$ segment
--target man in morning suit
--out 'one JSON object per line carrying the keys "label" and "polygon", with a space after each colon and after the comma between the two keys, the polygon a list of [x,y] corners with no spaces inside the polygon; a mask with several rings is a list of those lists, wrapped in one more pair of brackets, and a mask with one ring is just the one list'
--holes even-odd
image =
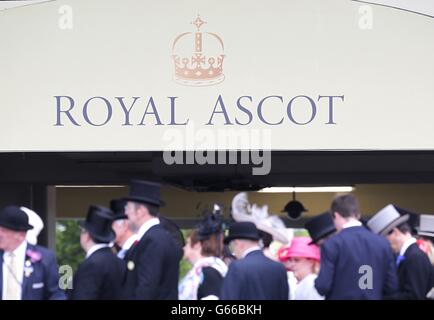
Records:
{"label": "man in morning suit", "polygon": [[128,299],[151,300],[176,300],[178,296],[179,264],[181,256],[173,237],[161,226],[157,217],[159,208],[163,203],[160,199],[160,184],[145,181],[133,180],[130,185],[130,191],[128,196],[124,199],[127,203],[125,212],[131,222],[138,231],[138,242],[132,249],[127,258],[127,271],[124,286],[126,297]]}
{"label": "man in morning suit", "polygon": [[113,214],[109,209],[98,206],[90,206],[85,222],[81,224],[80,242],[83,249],[86,253],[86,259],[80,264],[74,277],[74,284],[73,288],[72,299],[79,300],[108,300],[121,298],[121,287],[125,272],[125,262],[112,253],[109,243],[116,237],[111,227],[112,223]]}
{"label": "man in morning suit", "polygon": [[388,297],[394,299],[426,299],[427,294],[434,285],[434,270],[427,255],[421,251],[416,243],[416,239],[411,235],[410,228],[407,222],[409,218],[409,214],[401,215],[393,205],[388,205],[380,211],[369,220],[368,225],[372,231],[386,237],[397,256],[396,261],[398,272],[399,291],[395,294]]}
{"label": "man in morning suit", "polygon": [[59,281],[58,266],[53,252],[41,246],[31,245],[26,242],[26,232],[32,228],[28,221],[28,215],[17,206],[9,206],[0,211],[0,259],[2,267],[0,269],[0,298],[3,300],[44,300],[65,299],[65,294],[59,287]]}
{"label": "man in morning suit", "polygon": [[325,241],[321,246],[321,258],[320,271],[315,283],[315,287],[320,294],[331,300],[366,299],[380,299],[397,291],[398,285],[395,262],[389,244],[381,237],[369,231],[359,222],[360,212],[357,199],[352,194],[346,194],[335,198],[331,206],[331,211],[338,233]]}
{"label": "man in morning suit", "polygon": [[229,235],[224,239],[225,244],[229,244],[238,260],[234,261],[230,264],[228,272],[223,281],[221,292],[220,299],[225,300],[287,300],[289,291],[286,271],[283,265],[268,258],[264,255],[259,245],[260,236],[255,224],[248,222],[238,222],[229,227]]}

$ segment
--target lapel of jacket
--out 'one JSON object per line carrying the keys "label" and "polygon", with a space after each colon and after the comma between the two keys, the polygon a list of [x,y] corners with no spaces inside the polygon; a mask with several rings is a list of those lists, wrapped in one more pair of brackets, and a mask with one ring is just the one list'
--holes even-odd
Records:
{"label": "lapel of jacket", "polygon": [[407,259],[408,257],[412,252],[413,251],[418,249],[416,248],[418,248],[416,243],[413,243],[409,246],[408,247],[404,254],[404,255]]}
{"label": "lapel of jacket", "polygon": [[139,242],[139,240],[135,240],[131,246],[126,252],[124,257],[123,260],[127,261],[131,259],[132,255],[133,252],[135,248]]}
{"label": "lapel of jacket", "polygon": [[405,261],[413,250],[415,250],[415,245],[417,248],[417,244],[415,242],[408,247],[403,256],[403,258],[397,267],[398,272],[400,275],[401,271],[406,269],[402,267],[406,265],[406,261]]}
{"label": "lapel of jacket", "polygon": [[26,277],[26,271],[25,273],[26,267],[26,262],[28,259],[27,254],[27,250],[30,249],[31,245],[27,243],[26,249],[25,251],[25,255],[23,271],[22,291],[22,299],[24,300],[27,295],[28,281],[28,277]]}
{"label": "lapel of jacket", "polygon": [[2,299],[2,295],[3,281],[3,256],[4,252],[2,251],[0,251],[0,300]]}
{"label": "lapel of jacket", "polygon": [[[22,291],[22,298],[23,300],[28,297],[31,293],[31,288],[30,286],[32,281],[31,280],[32,278],[35,274],[37,270],[36,269],[38,261],[34,262],[31,262],[31,256],[30,258],[28,254],[28,250],[31,250],[35,252],[38,250],[34,246],[28,243],[27,243],[25,255],[24,266],[23,270],[24,272],[23,276]],[[26,277],[26,269],[30,269],[29,270]]]}

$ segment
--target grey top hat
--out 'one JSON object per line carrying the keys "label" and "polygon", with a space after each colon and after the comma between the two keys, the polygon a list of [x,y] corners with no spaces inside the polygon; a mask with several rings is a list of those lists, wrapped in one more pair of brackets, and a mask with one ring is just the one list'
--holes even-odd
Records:
{"label": "grey top hat", "polygon": [[418,230],[418,235],[432,237],[434,237],[434,215],[426,215],[424,214],[420,216],[420,222]]}
{"label": "grey top hat", "polygon": [[409,215],[400,215],[393,205],[389,204],[373,216],[367,223],[367,225],[371,231],[382,236],[386,236],[390,231],[401,224],[405,222],[409,219]]}

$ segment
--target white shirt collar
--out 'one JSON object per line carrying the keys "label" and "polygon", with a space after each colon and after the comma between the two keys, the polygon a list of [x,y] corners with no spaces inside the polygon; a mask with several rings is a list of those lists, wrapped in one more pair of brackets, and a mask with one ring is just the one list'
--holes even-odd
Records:
{"label": "white shirt collar", "polygon": [[414,243],[416,243],[416,239],[414,237],[410,237],[412,238],[407,239],[402,246],[400,250],[400,255],[403,256],[408,248],[408,247]]}
{"label": "white shirt collar", "polygon": [[[24,261],[25,257],[25,254],[27,246],[27,242],[25,241],[24,241],[13,251],[12,252],[16,258],[23,259]],[[10,256],[11,252],[6,252],[7,255]]]}
{"label": "white shirt collar", "polygon": [[125,242],[122,247],[123,250],[129,250],[136,240],[138,240],[138,235],[136,234],[132,234]]}
{"label": "white shirt collar", "polygon": [[351,220],[353,221],[350,221],[346,223],[342,226],[343,229],[351,227],[362,226],[362,223],[361,222],[356,220]]}
{"label": "white shirt collar", "polygon": [[260,250],[262,249],[258,246],[253,246],[255,247],[252,247],[244,251],[242,255],[242,258],[246,257],[248,254],[254,251]]}
{"label": "white shirt collar", "polygon": [[109,244],[104,243],[102,244],[96,244],[91,247],[86,254],[86,258],[88,258],[90,256],[96,251],[103,248],[109,247]]}
{"label": "white shirt collar", "polygon": [[152,226],[157,225],[160,223],[160,222],[158,218],[155,217],[150,219],[144,223],[142,225],[137,233],[138,240],[140,240],[144,235]]}

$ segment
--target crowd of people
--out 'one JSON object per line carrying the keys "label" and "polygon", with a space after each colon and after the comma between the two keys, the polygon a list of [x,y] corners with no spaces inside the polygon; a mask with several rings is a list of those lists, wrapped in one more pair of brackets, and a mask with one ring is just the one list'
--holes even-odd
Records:
{"label": "crowd of people", "polygon": [[[237,194],[232,203],[232,222],[225,221],[219,212],[207,212],[199,225],[188,233],[185,240],[180,230],[174,222],[162,216],[159,209],[164,204],[160,196],[160,184],[136,180],[130,183],[129,195],[125,198],[112,200],[109,208],[91,205],[84,221],[80,223],[80,244],[87,255],[73,276],[73,288],[61,288],[59,280],[59,272],[54,252],[36,244],[36,236],[43,226],[42,220],[29,208],[9,206],[0,211],[0,297],[5,300],[37,300],[60,299],[89,300],[99,299],[180,300],[271,300],[434,299],[434,216],[421,215],[416,229],[409,222],[411,215],[390,204],[366,221],[361,221],[361,213],[357,199],[351,193],[337,196],[327,211],[307,221],[305,225],[306,234],[295,235],[278,216],[269,215],[267,206],[260,207],[250,204],[245,193]],[[180,262],[183,256],[193,267],[179,280]]]}

